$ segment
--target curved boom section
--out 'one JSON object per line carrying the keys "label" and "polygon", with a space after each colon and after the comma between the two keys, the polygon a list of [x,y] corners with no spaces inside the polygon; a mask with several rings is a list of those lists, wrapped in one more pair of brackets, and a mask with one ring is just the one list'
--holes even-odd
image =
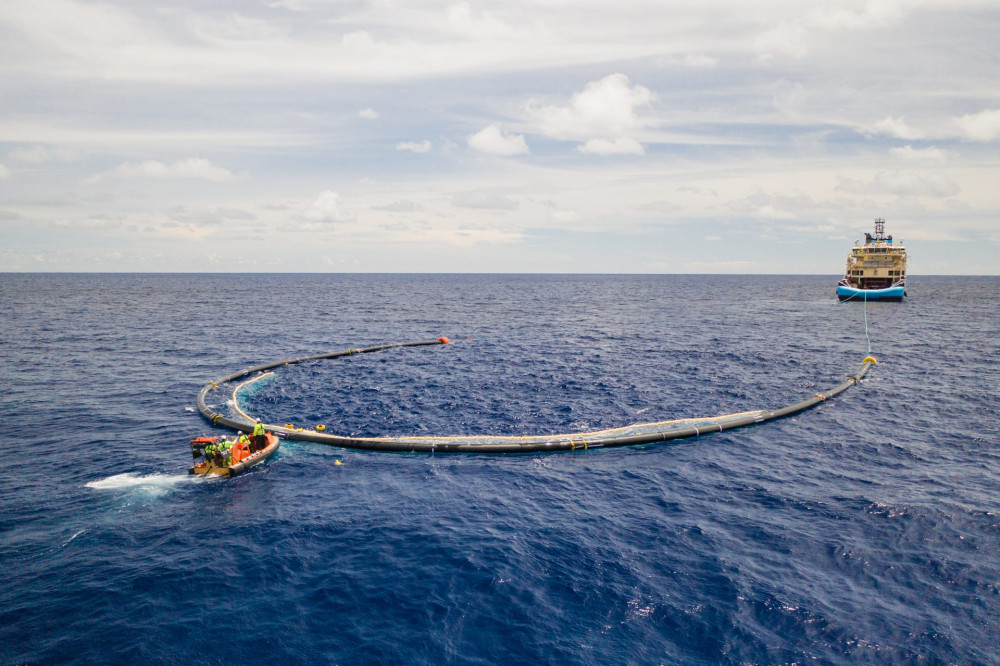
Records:
{"label": "curved boom section", "polygon": [[[464,453],[523,453],[545,451],[556,451],[640,445],[693,437],[753,425],[799,413],[838,395],[863,379],[870,367],[877,362],[870,356],[865,358],[859,371],[836,386],[799,402],[773,411],[761,410],[695,419],[687,419],[640,424],[594,432],[532,436],[355,437],[349,437],[275,425],[266,425],[269,430],[288,439],[314,442],[354,449],[395,452]],[[286,365],[364,353],[370,353],[397,347],[413,347],[446,344],[448,339],[440,338],[436,340],[387,344],[302,357],[248,368],[207,383],[200,391],[196,402],[200,413],[213,424],[235,430],[247,430],[253,427],[253,420],[236,420],[211,410],[206,403],[206,396],[223,384]]]}

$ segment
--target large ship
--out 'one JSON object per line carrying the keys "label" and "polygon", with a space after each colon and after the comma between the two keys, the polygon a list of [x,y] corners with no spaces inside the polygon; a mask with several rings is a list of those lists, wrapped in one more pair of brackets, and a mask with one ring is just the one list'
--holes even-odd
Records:
{"label": "large ship", "polygon": [[906,265],[906,250],[901,241],[894,245],[892,236],[884,234],[885,219],[877,218],[875,222],[875,234],[866,233],[863,246],[856,241],[847,259],[845,277],[838,283],[837,294],[840,300],[856,300],[860,301],[875,300],[901,301],[906,295],[905,287]]}

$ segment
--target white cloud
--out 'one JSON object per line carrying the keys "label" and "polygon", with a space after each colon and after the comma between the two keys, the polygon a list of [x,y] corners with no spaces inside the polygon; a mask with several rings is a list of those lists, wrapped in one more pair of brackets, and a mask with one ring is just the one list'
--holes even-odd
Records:
{"label": "white cloud", "polygon": [[895,118],[888,116],[875,124],[872,129],[873,133],[886,134],[898,138],[906,140],[915,140],[924,138],[925,134],[908,126],[904,118]]}
{"label": "white cloud", "polygon": [[66,228],[92,230],[111,230],[120,228],[123,222],[121,217],[104,215],[93,215],[89,217],[80,219],[60,219],[52,222],[53,226],[61,228]]}
{"label": "white cloud", "polygon": [[379,118],[379,113],[372,108],[368,107],[359,111],[358,114],[359,117],[364,119],[373,120]]}
{"label": "white cloud", "polygon": [[537,120],[539,131],[549,137],[562,140],[587,141],[594,138],[618,139],[626,136],[648,124],[637,114],[638,110],[651,104],[654,94],[648,89],[639,85],[631,86],[626,74],[616,73],[607,76],[600,80],[587,83],[583,91],[574,94],[568,104],[561,106],[540,106],[534,101],[528,103],[528,113]]}
{"label": "white cloud", "polygon": [[0,181],[7,180],[11,178],[12,174],[11,170],[2,164],[0,164]]}
{"label": "white cloud", "polygon": [[373,210],[404,213],[411,212],[416,212],[422,210],[421,206],[411,200],[404,199],[400,199],[384,205],[378,205],[372,206]]}
{"label": "white cloud", "polygon": [[189,206],[179,205],[171,208],[166,211],[169,217],[174,221],[213,226],[221,224],[228,220],[243,221],[250,221],[257,218],[254,214],[246,210],[213,205],[203,209],[199,208],[193,208]]}
{"label": "white cloud", "polygon": [[396,151],[408,151],[416,153],[426,153],[430,151],[431,147],[431,141],[427,140],[420,142],[402,142],[396,145]]}
{"label": "white cloud", "polygon": [[629,154],[642,155],[645,151],[642,145],[637,141],[629,137],[621,137],[615,140],[599,139],[591,139],[577,148],[579,152],[586,154],[606,155]]}
{"label": "white cloud", "polygon": [[808,34],[806,27],[799,22],[785,22],[779,24],[759,35],[754,42],[754,47],[762,59],[768,59],[777,55],[799,58],[805,55],[808,50],[807,42]]}
{"label": "white cloud", "polygon": [[869,0],[861,10],[855,10],[843,5],[832,5],[827,8],[819,9],[813,9],[808,16],[807,23],[819,27],[831,29],[870,30],[889,26],[898,22],[904,15],[899,2],[892,0]]}
{"label": "white cloud", "polygon": [[300,0],[278,0],[266,4],[267,6],[273,8],[281,8],[296,12],[305,12],[309,8],[308,3],[303,2]]}
{"label": "white cloud", "polygon": [[719,58],[714,57],[703,54],[687,54],[682,56],[674,55],[660,56],[656,61],[659,66],[663,67],[677,65],[698,69],[705,69],[715,67],[719,62]]}
{"label": "white cloud", "polygon": [[870,181],[866,182],[844,177],[839,177],[839,184],[836,189],[850,193],[867,195],[890,194],[904,196],[946,198],[961,192],[961,188],[953,181],[943,174],[919,174],[911,172],[895,171],[877,173]]}
{"label": "white cloud", "polygon": [[202,158],[192,158],[168,164],[163,162],[152,160],[136,163],[124,163],[110,170],[92,176],[83,182],[87,185],[96,184],[110,177],[130,179],[159,179],[164,180],[187,179],[200,179],[215,182],[227,182],[235,180],[234,174],[224,168],[213,165],[209,160]]}
{"label": "white cloud", "polygon": [[462,1],[450,6],[447,11],[448,23],[454,31],[464,38],[470,38],[477,41],[502,41],[519,40],[539,30],[536,26],[521,24],[512,24],[488,10],[483,9],[474,14],[470,3]]}
{"label": "white cloud", "polygon": [[[640,204],[635,206],[635,210],[647,213],[653,213],[659,215],[668,215],[683,210],[682,206],[672,201],[664,200],[657,200]],[[679,188],[679,191],[693,191],[695,188]]]}
{"label": "white cloud", "polygon": [[317,198],[310,207],[303,212],[302,218],[317,225],[326,225],[334,223],[351,221],[355,219],[356,215],[353,211],[342,209],[340,203],[340,194],[330,190],[324,190]]}
{"label": "white cloud", "polygon": [[[769,59],[777,55],[800,58],[808,54],[810,47],[817,39],[817,33],[830,32],[838,30],[862,31],[883,28],[898,22],[904,15],[899,3],[892,0],[869,0],[859,11],[841,5],[812,9],[803,15],[786,18],[759,35],[754,42],[754,48],[762,59]],[[792,5],[794,12],[800,5]]]}
{"label": "white cloud", "polygon": [[77,149],[61,147],[50,147],[42,145],[35,145],[16,148],[8,152],[8,159],[27,164],[42,164],[51,162],[70,163],[82,159],[83,153]]}
{"label": "white cloud", "polygon": [[810,197],[803,194],[790,195],[782,194],[771,194],[759,191],[749,196],[727,202],[727,207],[733,210],[758,219],[767,220],[792,220],[801,219],[805,211],[817,209],[817,203]]}
{"label": "white cloud", "polygon": [[529,149],[523,135],[504,134],[496,124],[491,124],[468,139],[468,145],[477,151],[493,155],[504,156],[511,156],[529,153]]}
{"label": "white cloud", "polygon": [[947,161],[948,156],[948,152],[944,150],[936,148],[915,149],[910,144],[902,147],[891,148],[889,152],[893,156],[908,161],[938,163],[943,163]]}
{"label": "white cloud", "polygon": [[272,22],[235,13],[220,15],[206,13],[198,14],[190,13],[185,18],[185,22],[190,32],[201,41],[208,43],[224,44],[228,42],[245,42],[258,43],[272,41],[287,36],[287,31],[280,22]]}
{"label": "white cloud", "polygon": [[452,204],[457,207],[484,210],[516,210],[519,204],[506,195],[500,193],[482,190],[456,194],[452,200]]}
{"label": "white cloud", "polygon": [[1000,138],[1000,110],[985,110],[975,114],[969,114],[953,119],[963,138],[973,141],[989,142]]}
{"label": "white cloud", "polygon": [[549,219],[554,222],[564,224],[578,221],[580,219],[580,215],[576,211],[570,210],[556,210],[549,214]]}
{"label": "white cloud", "polygon": [[797,118],[802,118],[809,98],[809,93],[801,82],[782,79],[774,84],[773,106],[788,117]]}
{"label": "white cloud", "polygon": [[696,68],[710,68],[716,66],[720,62],[718,58],[701,54],[687,54],[682,60],[683,64],[689,67]]}

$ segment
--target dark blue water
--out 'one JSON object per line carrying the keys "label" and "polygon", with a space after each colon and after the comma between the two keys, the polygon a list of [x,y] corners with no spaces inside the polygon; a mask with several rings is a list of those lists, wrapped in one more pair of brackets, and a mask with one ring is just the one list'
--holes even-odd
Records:
{"label": "dark blue water", "polygon": [[[362,276],[0,275],[0,407],[6,442],[0,473],[0,655],[1,663],[416,663],[433,664],[998,663],[1000,616],[1000,279],[915,277],[903,304],[839,304],[833,278],[709,276]],[[243,395],[242,406],[269,419],[361,435],[554,432],[781,406],[837,384],[867,356],[864,315],[877,365],[863,384],[810,412],[762,426],[645,448],[518,456],[377,454],[288,441],[273,459],[230,481],[190,479],[187,439],[213,430],[192,408],[204,382],[250,365],[343,348],[449,336],[454,345],[396,350],[290,367]]]}

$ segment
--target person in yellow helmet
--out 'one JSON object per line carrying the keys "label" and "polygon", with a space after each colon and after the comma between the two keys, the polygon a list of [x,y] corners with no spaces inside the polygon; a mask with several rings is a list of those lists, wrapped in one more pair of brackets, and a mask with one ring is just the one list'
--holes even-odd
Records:
{"label": "person in yellow helmet", "polygon": [[239,463],[245,458],[250,455],[249,448],[249,443],[246,436],[240,431],[236,440],[233,444],[230,452],[232,456],[233,463]]}

